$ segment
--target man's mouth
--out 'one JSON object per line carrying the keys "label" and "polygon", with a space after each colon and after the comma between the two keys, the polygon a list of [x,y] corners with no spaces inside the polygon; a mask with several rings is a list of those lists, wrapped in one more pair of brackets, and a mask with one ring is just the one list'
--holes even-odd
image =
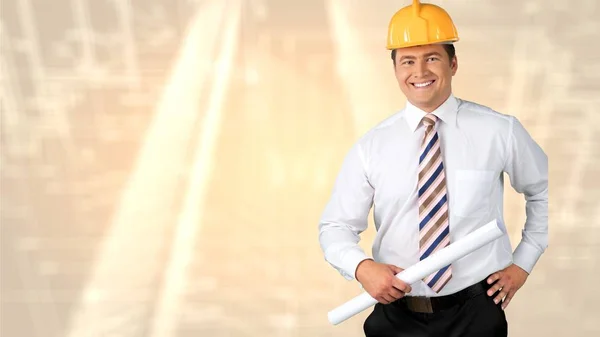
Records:
{"label": "man's mouth", "polygon": [[412,83],[413,86],[420,89],[420,88],[424,88],[429,86],[435,82],[435,80],[430,80],[430,81],[419,83]]}

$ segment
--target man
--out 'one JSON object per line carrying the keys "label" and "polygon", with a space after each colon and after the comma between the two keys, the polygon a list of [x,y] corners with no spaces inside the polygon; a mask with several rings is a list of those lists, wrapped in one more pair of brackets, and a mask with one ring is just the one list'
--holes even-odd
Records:
{"label": "man", "polygon": [[[456,29],[449,15],[441,7],[416,1],[399,11],[391,18],[386,49],[391,50],[395,74],[401,90],[407,99],[406,107],[369,131],[356,142],[345,158],[319,225],[319,240],[327,261],[349,280],[356,279],[378,302],[364,324],[365,336],[507,336],[507,323],[504,311],[517,291],[521,288],[547,246],[548,220],[548,164],[546,155],[515,117],[497,112],[487,107],[454,97],[451,82],[459,67],[452,43],[458,41]],[[520,243],[513,252],[509,238],[505,235],[411,286],[393,276],[493,220],[506,232],[503,216],[503,191],[504,171],[509,176],[512,187],[525,196],[527,218]],[[367,218],[372,205],[377,233],[372,246],[373,257],[368,257],[359,245],[360,235],[367,227]]]}

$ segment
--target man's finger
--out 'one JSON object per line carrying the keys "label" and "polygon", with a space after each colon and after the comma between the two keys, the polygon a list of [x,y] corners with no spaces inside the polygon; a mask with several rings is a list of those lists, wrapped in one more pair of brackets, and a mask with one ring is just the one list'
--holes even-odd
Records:
{"label": "man's finger", "polygon": [[503,289],[499,294],[495,297],[494,302],[497,304],[504,299],[507,294]]}
{"label": "man's finger", "polygon": [[500,307],[504,310],[505,310],[514,295],[514,292],[512,292],[508,294],[504,300],[502,306]]}
{"label": "man's finger", "polygon": [[501,286],[500,282],[496,282],[496,284],[495,284],[487,291],[487,295],[490,296],[491,296],[502,288],[502,284]]}
{"label": "man's finger", "polygon": [[403,271],[404,270],[394,265],[389,265],[392,271],[393,271],[395,275]]}
{"label": "man's finger", "polygon": [[382,297],[388,302],[384,304],[388,304],[396,300],[389,294],[387,294],[382,296]]}
{"label": "man's finger", "polygon": [[388,301],[382,296],[379,296],[375,298],[378,302],[383,304],[387,304],[390,302]]}
{"label": "man's finger", "polygon": [[412,289],[411,289],[410,285],[409,285],[397,278],[394,278],[393,282],[392,283],[393,287],[405,293],[409,293]]}
{"label": "man's finger", "polygon": [[401,291],[397,289],[392,287],[389,294],[393,297],[394,300],[396,300],[404,296],[404,292]]}
{"label": "man's finger", "polygon": [[488,284],[492,284],[493,283],[499,279],[500,279],[502,275],[501,272],[497,272],[488,277],[487,283],[488,281]]}

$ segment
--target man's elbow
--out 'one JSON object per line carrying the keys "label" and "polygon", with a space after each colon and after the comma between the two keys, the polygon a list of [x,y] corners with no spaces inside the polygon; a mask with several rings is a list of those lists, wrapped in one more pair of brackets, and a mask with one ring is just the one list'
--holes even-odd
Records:
{"label": "man's elbow", "polygon": [[541,183],[535,186],[529,186],[525,194],[525,198],[527,202],[548,203],[548,184],[546,180],[545,183]]}
{"label": "man's elbow", "polygon": [[361,231],[347,223],[343,222],[333,221],[321,221],[318,226],[319,236],[323,235],[325,233],[333,231],[339,233],[345,233],[355,235],[361,234]]}
{"label": "man's elbow", "polygon": [[531,230],[523,232],[524,239],[530,244],[542,253],[544,253],[549,246],[548,233],[548,228],[543,228],[545,229],[540,228],[533,231]]}

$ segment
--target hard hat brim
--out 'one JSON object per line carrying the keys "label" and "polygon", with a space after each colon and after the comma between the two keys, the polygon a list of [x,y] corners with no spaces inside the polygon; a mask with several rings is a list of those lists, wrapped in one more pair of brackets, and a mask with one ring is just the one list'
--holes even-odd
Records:
{"label": "hard hat brim", "polygon": [[406,48],[418,46],[430,45],[443,44],[451,44],[459,41],[459,37],[454,37],[456,38],[451,38],[449,39],[432,42],[425,42],[417,41],[409,43],[395,44],[397,45],[388,44],[386,47],[387,50],[390,50]]}

